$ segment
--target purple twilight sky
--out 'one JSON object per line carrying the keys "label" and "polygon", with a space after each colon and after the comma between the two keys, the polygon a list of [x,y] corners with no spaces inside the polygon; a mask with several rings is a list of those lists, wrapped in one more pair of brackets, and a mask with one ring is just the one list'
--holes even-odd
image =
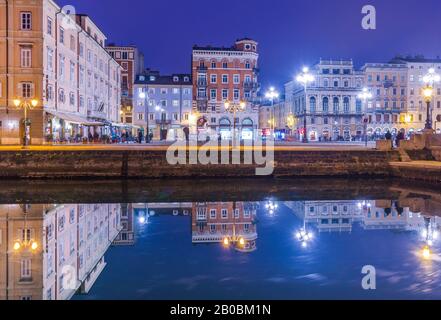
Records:
{"label": "purple twilight sky", "polygon": [[[60,5],[73,4],[78,12],[89,14],[109,37],[109,41],[121,44],[135,44],[144,52],[147,66],[165,73],[179,73],[190,72],[191,49],[194,44],[229,46],[238,38],[251,37],[260,43],[260,55],[261,81],[265,87],[271,84],[280,86],[296,74],[303,65],[310,65],[322,58],[344,59],[352,57],[357,65],[367,62],[386,62],[396,54],[423,54],[428,57],[441,56],[441,0],[248,0],[105,0],[56,0]],[[369,4],[375,6],[377,11],[377,29],[368,31],[361,28],[362,7]]]}

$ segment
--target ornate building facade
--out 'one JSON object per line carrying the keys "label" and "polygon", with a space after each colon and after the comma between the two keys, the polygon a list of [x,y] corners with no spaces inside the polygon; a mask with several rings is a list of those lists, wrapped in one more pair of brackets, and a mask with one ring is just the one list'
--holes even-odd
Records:
{"label": "ornate building facade", "polygon": [[[230,140],[233,136],[233,128],[236,127],[236,136],[241,139],[252,139],[257,135],[258,123],[258,108],[255,102],[259,90],[258,75],[258,45],[256,41],[249,39],[240,39],[231,47],[216,47],[208,46],[204,47],[194,46],[192,53],[193,99],[193,107],[196,118],[196,126],[193,131],[198,130],[198,136],[203,139],[207,136],[217,139],[218,135],[225,140]],[[245,102],[245,109],[235,115],[227,111],[224,103],[228,101],[232,105],[238,106]]]}
{"label": "ornate building facade", "polygon": [[307,86],[306,94],[303,86],[299,84],[294,80],[285,85],[286,103],[285,109],[292,113],[297,120],[294,132],[298,139],[301,139],[305,133],[303,123],[306,116],[307,130],[306,134],[309,141],[350,140],[361,140],[364,134],[363,115],[363,102],[357,98],[363,87],[364,79],[363,73],[355,70],[352,60],[321,60],[310,71],[316,80]]}
{"label": "ornate building facade", "polygon": [[[111,134],[112,124],[119,121],[120,99],[120,66],[104,49],[106,36],[88,16],[75,14],[67,9],[60,8],[53,0],[35,1],[27,0],[0,1],[0,44],[0,143],[5,144],[20,144],[25,132],[33,145],[47,142],[80,140],[84,137]],[[25,126],[23,105],[35,99],[37,104],[28,114],[28,120]],[[17,108],[13,102],[17,99],[21,99],[21,105]]]}

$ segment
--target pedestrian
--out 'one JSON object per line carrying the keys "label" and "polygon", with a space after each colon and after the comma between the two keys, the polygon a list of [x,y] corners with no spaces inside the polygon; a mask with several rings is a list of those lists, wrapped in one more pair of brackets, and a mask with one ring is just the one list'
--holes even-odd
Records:
{"label": "pedestrian", "polygon": [[141,144],[142,143],[143,135],[141,130],[138,130],[138,143]]}
{"label": "pedestrian", "polygon": [[390,131],[388,130],[385,135],[385,139],[390,142],[391,147],[393,148],[392,135]]}
{"label": "pedestrian", "polygon": [[149,141],[150,143],[153,139],[153,133],[154,132],[150,131],[149,136]]}
{"label": "pedestrian", "polygon": [[189,139],[189,129],[188,127],[184,127],[183,130],[185,137],[185,138],[188,143]]}
{"label": "pedestrian", "polygon": [[396,145],[398,149],[400,146],[401,139],[402,140],[404,140],[404,134],[401,130],[397,135],[396,140]]}

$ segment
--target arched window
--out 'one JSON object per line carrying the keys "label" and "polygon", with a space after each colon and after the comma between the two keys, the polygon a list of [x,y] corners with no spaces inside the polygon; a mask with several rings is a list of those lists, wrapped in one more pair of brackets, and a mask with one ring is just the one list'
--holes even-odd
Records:
{"label": "arched window", "polygon": [[334,113],[339,113],[339,98],[337,97],[336,96],[333,100],[333,109]]}
{"label": "arched window", "polygon": [[253,121],[249,118],[247,118],[243,120],[242,125],[242,126],[246,126],[251,127],[253,126]]}
{"label": "arched window", "polygon": [[228,127],[231,126],[231,121],[227,118],[223,118],[219,121],[219,125],[224,127]]}
{"label": "arched window", "polygon": [[362,113],[362,101],[359,99],[357,99],[356,102],[356,113]]}
{"label": "arched window", "polygon": [[326,96],[324,99],[323,97],[323,113],[328,113],[329,111],[329,100]]}
{"label": "arched window", "polygon": [[350,109],[350,101],[348,97],[345,97],[343,101],[344,114],[345,112],[346,114],[349,113]]}
{"label": "arched window", "polygon": [[311,113],[315,113],[316,111],[316,99],[315,97],[311,97],[310,100],[310,111]]}

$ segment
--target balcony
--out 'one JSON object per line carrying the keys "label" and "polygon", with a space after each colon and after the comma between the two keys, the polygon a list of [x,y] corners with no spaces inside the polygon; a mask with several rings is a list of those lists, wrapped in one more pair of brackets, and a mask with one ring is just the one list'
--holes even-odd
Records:
{"label": "balcony", "polygon": [[200,73],[207,73],[208,69],[206,66],[200,66],[198,67],[197,68],[197,72]]}
{"label": "balcony", "polygon": [[196,98],[197,101],[208,101],[208,96],[206,95],[198,95]]}
{"label": "balcony", "polygon": [[155,120],[156,124],[161,125],[170,125],[172,122],[172,120],[162,119],[157,119]]}
{"label": "balcony", "polygon": [[207,79],[198,79],[197,82],[197,86],[200,87],[207,87],[208,84]]}
{"label": "balcony", "polygon": [[244,82],[244,89],[247,90],[254,91],[259,89],[260,87],[260,83],[256,82],[252,81],[254,82]]}

